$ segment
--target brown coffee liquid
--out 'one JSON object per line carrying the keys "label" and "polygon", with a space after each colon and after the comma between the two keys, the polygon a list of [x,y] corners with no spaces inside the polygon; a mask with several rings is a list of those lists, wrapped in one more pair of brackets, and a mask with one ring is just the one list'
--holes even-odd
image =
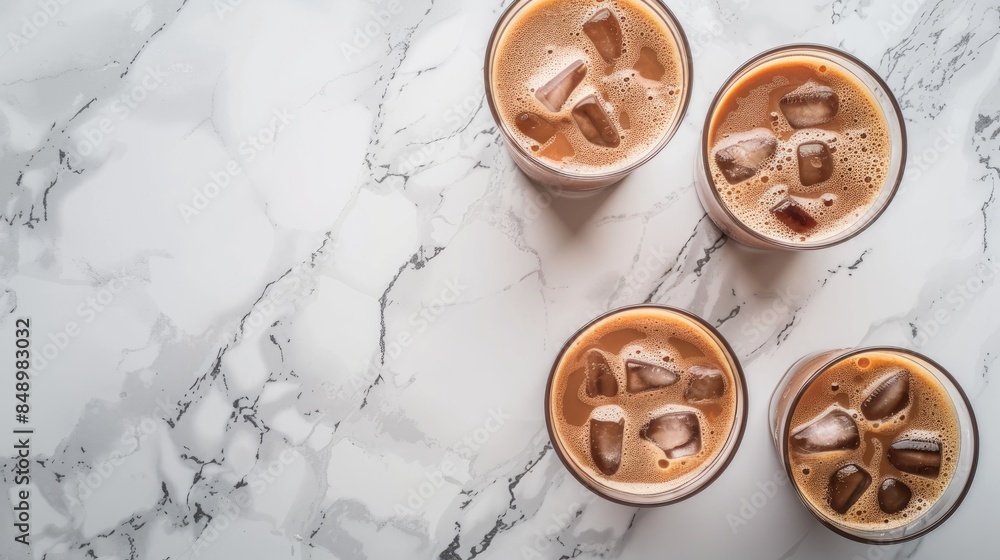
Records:
{"label": "brown coffee liquid", "polygon": [[[581,174],[598,174],[623,168],[641,159],[656,147],[678,116],[682,99],[682,68],[679,48],[669,29],[654,11],[638,0],[597,1],[591,0],[536,0],[526,5],[514,18],[498,42],[495,67],[491,82],[499,116],[525,149],[556,169]],[[585,75],[559,107],[549,107],[537,94],[566,69],[574,68],[577,62],[583,62],[575,78],[585,70]],[[620,29],[620,37],[610,37],[611,47],[601,26]],[[584,29],[595,17],[599,25],[592,38]],[[584,103],[591,95],[602,110]],[[569,75],[569,84],[574,83],[574,75]],[[596,136],[590,127],[597,124]]]}
{"label": "brown coffee liquid", "polygon": [[[718,456],[731,434],[736,420],[738,384],[726,353],[704,328],[681,315],[665,309],[640,308],[622,311],[589,327],[570,344],[557,365],[549,396],[554,432],[571,461],[590,477],[611,488],[634,494],[659,494],[679,487],[693,479]],[[621,442],[620,462],[614,472],[594,452],[592,438],[607,434],[594,427],[610,427],[613,439],[616,426]],[[628,363],[658,368],[650,379],[666,385],[657,387],[646,384],[636,387],[636,377],[629,378]],[[593,364],[597,354],[604,359],[612,378],[601,379]],[[674,449],[669,453],[645,436],[654,437],[650,425],[661,428],[659,441]],[[718,373],[718,386],[707,382],[706,371]],[[698,432],[697,451],[688,440],[691,430]],[[683,433],[673,434],[670,427],[678,429]],[[666,416],[667,422],[655,422]]]}
{"label": "brown coffee liquid", "polygon": [[[828,60],[809,56],[796,55],[765,63],[751,71],[724,93],[713,116],[708,137],[709,164],[715,187],[724,203],[741,222],[762,235],[785,242],[814,242],[833,236],[855,224],[875,203],[887,180],[892,146],[886,117],[869,89],[848,70]],[[726,178],[717,158],[718,152],[743,134],[753,134],[761,129],[776,139],[775,150],[757,168],[745,162],[750,178]],[[784,97],[801,93],[800,100],[816,93],[815,87],[835,94],[830,120],[816,124],[822,117],[795,128],[786,116],[789,106],[782,103]],[[789,196],[794,203],[793,213],[782,215],[780,206]],[[824,97],[816,94],[817,107],[823,110]],[[804,160],[800,160],[799,147],[805,145]],[[806,168],[803,176],[800,165]]]}
{"label": "brown coffee liquid", "polygon": [[[954,474],[959,454],[960,436],[956,412],[947,391],[935,377],[921,365],[901,355],[881,352],[870,352],[853,356],[827,369],[805,389],[792,415],[789,433],[789,461],[794,481],[800,492],[819,511],[833,520],[863,530],[888,530],[910,524],[928,510],[945,491]],[[832,410],[846,412],[857,426],[859,441],[838,446],[846,449],[803,453],[795,444],[797,434]],[[858,487],[856,499],[830,503],[836,492],[832,482],[838,471],[853,473],[852,465],[870,477],[867,488]],[[940,451],[915,460],[905,457],[915,447],[904,442],[918,442],[917,451],[931,449],[936,445]],[[925,467],[935,463],[935,455],[940,459],[936,469]],[[891,448],[903,442],[898,452]],[[878,402],[891,404],[879,409]],[[907,387],[897,384],[905,378]]]}

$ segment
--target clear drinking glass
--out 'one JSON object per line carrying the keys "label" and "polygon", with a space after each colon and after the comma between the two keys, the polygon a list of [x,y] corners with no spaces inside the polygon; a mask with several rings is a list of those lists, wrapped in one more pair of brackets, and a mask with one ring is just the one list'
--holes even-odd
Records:
{"label": "clear drinking glass", "polygon": [[523,147],[511,130],[510,125],[502,119],[495,100],[497,94],[494,90],[494,69],[497,65],[517,63],[513,61],[497,60],[497,47],[511,23],[520,12],[536,0],[517,0],[511,4],[499,19],[489,41],[485,61],[485,84],[486,98],[495,121],[513,160],[528,177],[540,184],[568,196],[590,194],[618,182],[649,161],[667,145],[681,124],[689,102],[692,77],[692,62],[686,37],[679,23],[669,9],[660,0],[634,0],[646,6],[659,17],[671,33],[679,51],[682,75],[679,107],[674,119],[665,129],[659,142],[643,156],[632,163],[598,173],[585,174],[562,170],[541,159]]}
{"label": "clear drinking glass", "polygon": [[[755,57],[736,70],[719,90],[707,115],[701,138],[701,146],[696,164],[696,191],[709,216],[724,233],[739,243],[758,249],[771,250],[814,250],[834,246],[855,237],[875,222],[884,212],[894,197],[902,180],[907,154],[907,136],[902,112],[889,87],[879,75],[862,61],[840,50],[821,45],[795,44],[769,50]],[[831,236],[814,241],[796,243],[775,239],[753,229],[737,218],[720,197],[711,174],[709,160],[712,150],[710,132],[721,102],[732,87],[762,65],[790,57],[805,56],[828,60],[853,74],[862,84],[866,85],[881,109],[887,123],[891,139],[891,153],[887,177],[873,205],[851,225]]]}
{"label": "clear drinking glass", "polygon": [[[856,349],[841,349],[821,352],[802,358],[790,368],[774,392],[769,406],[769,418],[774,444],[780,460],[804,505],[826,527],[847,538],[867,544],[895,544],[917,538],[938,527],[955,512],[969,491],[977,469],[979,449],[978,427],[971,404],[956,379],[941,366],[925,356],[905,349],[892,347],[875,347]],[[943,494],[920,514],[905,525],[894,529],[880,530],[858,528],[827,514],[803,495],[790,464],[789,438],[793,413],[806,390],[829,369],[864,354],[872,353],[898,356],[915,364],[931,374],[950,399],[957,422],[959,437],[956,468]]]}
{"label": "clear drinking glass", "polygon": [[[606,313],[585,325],[567,341],[554,362],[546,388],[545,399],[545,414],[547,427],[555,452],[572,475],[583,485],[601,497],[620,504],[636,507],[654,507],[675,503],[691,497],[707,487],[723,473],[738,450],[744,434],[748,408],[748,397],[745,377],[734,351],[718,331],[700,317],[684,310],[656,304],[646,304],[625,307]],[[732,374],[733,390],[735,405],[732,423],[716,455],[705,459],[705,463],[692,470],[694,475],[676,486],[657,493],[633,493],[610,487],[599,478],[584,469],[567,449],[554,419],[558,405],[553,402],[563,396],[554,394],[554,381],[564,357],[573,345],[582,339],[592,328],[608,321],[636,311],[676,324],[681,324],[696,329],[705,335],[707,340],[716,347]]]}

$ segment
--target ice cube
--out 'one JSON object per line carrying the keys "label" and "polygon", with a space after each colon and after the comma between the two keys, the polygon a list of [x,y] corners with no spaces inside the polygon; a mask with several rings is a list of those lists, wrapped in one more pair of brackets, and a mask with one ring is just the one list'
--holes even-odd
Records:
{"label": "ice cube", "polygon": [[720,170],[730,184],[736,184],[752,177],[756,174],[761,164],[775,153],[778,141],[770,130],[762,128],[757,128],[745,132],[733,134],[719,142],[716,146],[714,153],[715,160]]}
{"label": "ice cube", "polygon": [[583,27],[585,34],[589,37],[604,60],[609,64],[622,55],[623,49],[623,38],[619,20],[608,8],[603,8],[596,13]]}
{"label": "ice cube", "polygon": [[900,367],[896,372],[880,383],[862,403],[861,410],[866,419],[873,421],[888,419],[902,411],[907,407],[910,401],[910,380],[909,373]]}
{"label": "ice cube", "polygon": [[887,455],[889,463],[902,472],[919,475],[931,478],[935,478],[939,475],[941,463],[941,448],[940,443],[914,440],[901,440],[891,445]]}
{"label": "ice cube", "polygon": [[629,360],[626,362],[627,386],[628,393],[638,393],[663,388],[675,384],[681,377],[676,371],[663,367],[636,360]]}
{"label": "ice cube", "polygon": [[587,386],[586,391],[588,396],[592,398],[601,396],[606,397],[613,397],[617,395],[618,391],[618,385],[612,369],[605,356],[600,351],[594,350],[590,350],[586,357],[587,363],[586,367],[587,371]]}
{"label": "ice cube", "polygon": [[872,480],[870,474],[857,465],[850,464],[841,468],[832,475],[830,480],[828,500],[831,508],[838,513],[845,514],[861,497],[870,485]]}
{"label": "ice cube", "polygon": [[620,467],[621,463],[624,434],[624,418],[616,422],[599,420],[591,418],[590,423],[590,445],[592,458],[599,471],[608,476],[615,474]]}
{"label": "ice cube", "polygon": [[551,112],[559,112],[577,87],[581,84],[587,73],[587,68],[583,60],[577,60],[561,72],[545,85],[536,91],[536,96]]}
{"label": "ice cube", "polygon": [[620,136],[615,126],[599,100],[595,95],[589,95],[580,101],[573,109],[573,116],[581,132],[593,144],[604,147],[617,147],[620,143]]}
{"label": "ice cube", "polygon": [[557,129],[553,125],[543,118],[533,113],[526,112],[518,115],[515,122],[517,127],[522,133],[540,144],[545,144],[557,133]]}
{"label": "ice cube", "polygon": [[686,411],[681,412],[671,412],[653,419],[644,428],[640,434],[643,438],[652,442],[663,451],[668,459],[677,459],[694,455],[701,451],[701,432],[699,420],[695,413]]}
{"label": "ice cube", "polygon": [[835,118],[839,110],[839,98],[832,88],[810,79],[808,82],[781,98],[779,103],[781,111],[791,126],[796,129],[808,128],[829,122]]}
{"label": "ice cube", "polygon": [[905,483],[893,478],[888,478],[883,481],[880,487],[878,495],[879,508],[886,513],[893,514],[897,513],[905,509],[908,505],[912,496],[912,491]]}
{"label": "ice cube", "polygon": [[660,62],[657,56],[656,51],[651,48],[645,46],[640,49],[640,53],[638,59],[633,68],[644,78],[650,80],[657,81],[661,80],[665,73],[665,68]]}
{"label": "ice cube", "polygon": [[810,142],[802,144],[798,147],[798,160],[800,181],[803,186],[809,186],[826,181],[832,176],[834,163],[828,147],[824,142]]}
{"label": "ice cube", "polygon": [[853,449],[859,448],[860,442],[860,436],[858,428],[852,416],[841,408],[833,407],[823,415],[793,433],[791,437],[791,444],[795,451],[802,453],[815,453]]}
{"label": "ice cube", "polygon": [[713,400],[717,399],[723,396],[726,386],[724,373],[720,370],[713,367],[699,366],[693,366],[688,371],[691,377],[685,392],[685,399],[693,402]]}
{"label": "ice cube", "polygon": [[817,222],[800,203],[790,196],[787,196],[770,210],[776,218],[788,227],[797,233],[803,234],[808,232],[817,226]]}

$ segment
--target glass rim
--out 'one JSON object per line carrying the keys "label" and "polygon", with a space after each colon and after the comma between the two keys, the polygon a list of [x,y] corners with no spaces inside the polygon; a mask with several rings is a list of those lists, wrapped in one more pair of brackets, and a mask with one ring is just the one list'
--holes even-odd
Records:
{"label": "glass rim", "polygon": [[[978,424],[972,404],[961,385],[953,375],[939,363],[916,351],[894,346],[871,346],[840,351],[820,366],[816,370],[802,385],[789,405],[787,416],[783,423],[781,434],[781,461],[792,486],[808,511],[825,526],[836,533],[853,541],[873,545],[889,545],[900,544],[924,536],[941,525],[957,511],[969,492],[977,471],[979,455],[979,433]],[[959,395],[969,417],[973,451],[968,478],[954,504],[937,520],[914,534],[888,540],[873,540],[847,532],[819,514],[802,495],[791,469],[790,463],[787,459],[789,451],[788,443],[793,414],[806,390],[820,376],[833,366],[851,357],[870,352],[894,353],[924,362],[932,367],[936,373],[941,373]],[[954,476],[949,485],[954,481]]]}
{"label": "glass rim", "polygon": [[600,173],[577,173],[557,168],[525,149],[517,142],[512,141],[515,137],[499,114],[491,87],[493,62],[499,40],[507,26],[501,25],[508,20],[515,9],[536,0],[515,0],[500,15],[489,38],[485,55],[484,74],[485,92],[486,100],[497,126],[509,147],[561,178],[572,180],[590,180],[629,174],[646,164],[662,151],[680,129],[690,104],[694,78],[693,65],[689,42],[685,32],[678,19],[662,0],[634,0],[640,2],[656,5],[665,14],[655,14],[665,22],[677,45],[679,52],[684,81],[681,88],[683,97],[676,116],[668,130],[661,140],[639,159],[629,165]]}
{"label": "glass rim", "polygon": [[[908,143],[905,119],[895,95],[880,74],[863,61],[851,54],[837,48],[815,43],[790,43],[763,51],[738,67],[726,80],[717,92],[709,106],[700,142],[700,150],[705,177],[715,200],[720,208],[743,231],[759,242],[780,250],[807,251],[824,249],[844,243],[858,236],[874,224],[888,208],[898,192],[904,178],[908,154]],[[708,141],[707,137],[717,108],[722,98],[731,88],[738,79],[770,57],[797,50],[815,50],[825,54],[841,57],[861,68],[886,93],[892,108],[892,115],[899,124],[901,139],[899,149],[900,170],[886,198],[861,227],[846,236],[834,236],[812,243],[793,243],[766,236],[753,229],[736,216],[720,196],[715,181],[710,172]],[[888,181],[882,188],[884,190],[889,187]],[[884,110],[887,120],[890,115]]]}
{"label": "glass rim", "polygon": [[[710,486],[726,471],[739,450],[745,434],[749,411],[749,398],[746,378],[738,357],[728,342],[717,329],[702,318],[689,311],[671,306],[653,303],[645,303],[621,307],[608,311],[589,321],[570,336],[562,346],[552,365],[544,393],[544,407],[546,427],[553,449],[566,469],[576,480],[593,493],[612,502],[630,507],[649,508],[665,506],[683,501],[696,495]],[[553,412],[551,402],[552,387],[559,365],[570,346],[587,330],[604,320],[624,312],[640,309],[655,309],[677,314],[703,328],[716,339],[733,366],[733,373],[740,386],[740,390],[737,395],[737,404],[742,403],[742,414],[737,414],[727,442],[732,441],[732,448],[724,458],[721,453],[716,458],[713,464],[718,464],[718,469],[712,476],[698,482],[697,488],[681,496],[661,501],[645,503],[630,501],[609,495],[598,487],[599,481],[589,479],[572,467],[578,463],[566,456],[560,444],[561,438],[557,437],[552,420]]]}

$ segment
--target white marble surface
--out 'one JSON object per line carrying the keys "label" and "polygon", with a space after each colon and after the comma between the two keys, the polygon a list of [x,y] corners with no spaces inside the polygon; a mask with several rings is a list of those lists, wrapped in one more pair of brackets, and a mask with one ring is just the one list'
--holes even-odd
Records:
{"label": "white marble surface", "polygon": [[[619,558],[886,559],[989,558],[995,541],[1000,384],[995,382],[1000,341],[1000,227],[1000,8],[995,0],[718,0],[668,0],[692,39],[696,78],[691,106],[678,136],[653,162],[604,195],[584,202],[549,201],[510,163],[484,102],[481,69],[486,40],[506,0],[13,0],[0,5],[0,178],[4,195],[0,209],[0,355],[13,362],[15,319],[30,317],[35,361],[32,377],[32,550],[12,542],[14,374],[6,363],[0,390],[2,558],[101,559]],[[692,176],[700,125],[714,90],[740,62],[769,47],[802,40],[842,47],[877,68],[897,94],[907,119],[912,154],[904,187],[887,214],[863,236],[832,250],[800,255],[753,255],[721,237],[697,203]],[[891,343],[920,349],[949,367],[973,399],[984,435],[979,478],[961,511],[929,537],[898,547],[870,548],[838,537],[811,519],[788,486],[769,486],[780,467],[766,434],[765,407],[778,378],[797,357],[823,348]],[[716,323],[739,350],[750,383],[750,419],[744,444],[728,471],[708,490],[681,505],[639,512],[590,496],[565,470],[548,445],[541,408],[545,377],[559,345],[583,322],[605,309],[645,301],[683,306]]]}

